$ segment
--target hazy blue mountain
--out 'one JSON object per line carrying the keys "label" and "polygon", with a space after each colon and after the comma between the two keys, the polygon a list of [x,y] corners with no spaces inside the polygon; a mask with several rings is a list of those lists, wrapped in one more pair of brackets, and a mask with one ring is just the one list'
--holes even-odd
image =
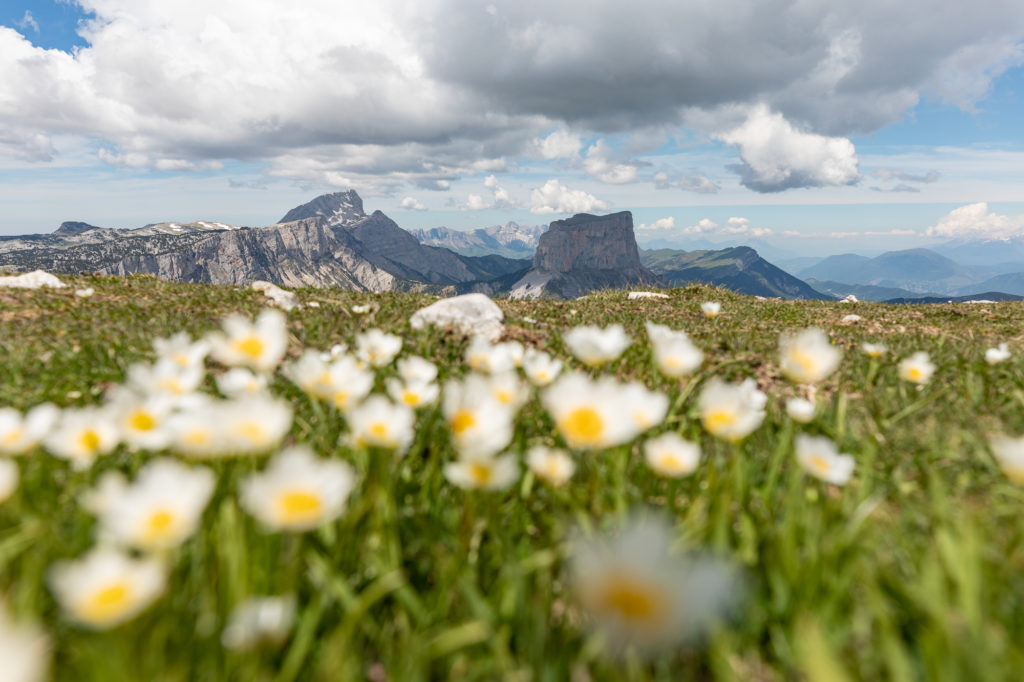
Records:
{"label": "hazy blue mountain", "polygon": [[832,281],[854,283],[861,283],[862,271],[865,266],[872,259],[856,254],[848,253],[826,257],[814,265],[796,271],[796,275],[805,280],[812,278],[825,281]]}
{"label": "hazy blue mountain", "polygon": [[[1024,238],[1011,238],[1013,239],[969,240],[963,239],[950,241],[933,247],[933,250],[958,262],[967,265],[980,265],[998,267],[1005,263],[1024,264]],[[1013,267],[1012,270],[1003,270],[1003,272],[1024,270],[1024,267]]]}
{"label": "hazy blue mountain", "polygon": [[1024,272],[1015,272],[996,276],[983,281],[973,287],[974,290],[1003,292],[1016,295],[1024,295]]}
{"label": "hazy blue mountain", "polygon": [[811,267],[800,271],[799,276],[806,279],[811,278],[819,280],[905,289],[914,292],[936,292],[940,295],[955,295],[966,289],[976,290],[976,285],[995,274],[990,269],[980,266],[965,266],[929,249],[918,248],[887,252],[873,258],[847,254],[830,257]]}
{"label": "hazy blue mountain", "polygon": [[[852,284],[808,278],[804,281],[817,291],[834,296],[841,299],[853,293],[859,300],[881,302],[899,298],[911,298],[922,297],[921,293],[899,288]],[[932,291],[922,295],[927,296],[940,296]]]}
{"label": "hazy blue mountain", "polygon": [[499,225],[467,231],[455,230],[445,227],[410,230],[411,233],[421,244],[447,248],[459,254],[470,256],[481,256],[493,254],[517,259],[532,258],[540,236],[547,230],[547,225],[524,226],[514,222],[508,222],[503,225]]}

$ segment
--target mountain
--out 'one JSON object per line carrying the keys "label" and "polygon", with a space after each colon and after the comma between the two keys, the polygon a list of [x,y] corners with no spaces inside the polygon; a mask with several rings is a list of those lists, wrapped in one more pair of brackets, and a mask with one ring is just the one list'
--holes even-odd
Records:
{"label": "mountain", "polygon": [[976,285],[975,290],[1004,292],[1009,294],[1020,295],[1024,295],[1024,272],[1018,272],[999,275],[983,281]]}
{"label": "mountain", "polygon": [[476,229],[469,231],[452,230],[446,227],[412,230],[410,231],[419,242],[427,245],[444,247],[462,255],[477,256],[495,254],[513,258],[532,258],[540,236],[547,229],[547,225],[535,226],[523,226],[512,221],[501,225]]}
{"label": "mountain", "polygon": [[[864,301],[882,302],[897,299],[922,297],[922,294],[899,288],[852,284],[809,278],[804,281],[815,290],[841,299],[851,294]],[[925,297],[932,296],[940,296],[932,292],[924,294]]]}
{"label": "mountain", "polygon": [[1024,296],[1013,295],[1001,292],[988,291],[987,292],[951,297],[940,297],[898,298],[884,301],[885,303],[900,304],[930,304],[953,303],[976,302],[996,302],[1024,300]]}
{"label": "mountain", "polygon": [[90,230],[101,229],[97,227],[84,222],[72,221],[65,221],[51,234],[62,236],[74,236]]}
{"label": "mountain", "polygon": [[531,269],[512,284],[509,294],[511,298],[575,298],[594,290],[637,286],[661,286],[662,280],[641,265],[633,228],[632,214],[627,211],[601,216],[578,214],[569,219],[552,222],[547,231],[540,236]]}
{"label": "mountain", "polygon": [[930,249],[916,248],[904,250],[886,252],[873,258],[848,254],[829,257],[817,264],[798,273],[801,278],[905,289],[915,293],[936,292],[940,295],[956,294],[966,288],[977,290],[976,285],[994,274],[989,268],[978,266],[965,266]]}
{"label": "mountain", "polygon": [[850,253],[827,257],[810,266],[796,271],[796,275],[804,280],[812,278],[820,280],[854,283],[860,283],[861,272],[871,260],[867,257]]}
{"label": "mountain", "polygon": [[[958,262],[967,265],[986,265],[1007,263],[1024,264],[1024,237],[1000,239],[962,239],[954,240],[935,246],[933,250]],[[1012,270],[1003,270],[1007,272],[1024,270],[1024,267],[1013,267]]]}
{"label": "mountain", "polygon": [[759,256],[753,248],[743,246],[716,250],[683,251],[667,249],[641,251],[641,261],[647,268],[667,281],[670,285],[677,286],[690,282],[699,282],[714,285],[720,285],[744,294],[805,300],[828,300],[833,297],[818,292],[806,283],[778,268]]}

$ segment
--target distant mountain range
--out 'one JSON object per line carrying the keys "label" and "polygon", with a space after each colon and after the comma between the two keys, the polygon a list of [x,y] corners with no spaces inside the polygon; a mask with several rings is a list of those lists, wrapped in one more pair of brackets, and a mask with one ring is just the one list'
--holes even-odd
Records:
{"label": "distant mountain range", "polygon": [[537,247],[540,236],[548,229],[548,225],[524,226],[514,222],[508,222],[503,225],[475,229],[470,231],[453,230],[446,227],[409,230],[420,243],[433,246],[443,247],[464,255],[475,256],[494,254],[512,258],[532,258]]}

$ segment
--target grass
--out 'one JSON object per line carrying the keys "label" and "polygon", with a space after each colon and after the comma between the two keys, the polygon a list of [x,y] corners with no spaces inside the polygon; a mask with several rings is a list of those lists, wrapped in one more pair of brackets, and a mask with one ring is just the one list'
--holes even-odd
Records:
{"label": "grass", "polygon": [[[447,484],[440,469],[453,456],[438,412],[421,417],[412,452],[392,467],[381,456],[336,445],[344,420],[277,375],[272,389],[292,402],[297,412],[290,438],[351,462],[361,479],[340,521],[303,535],[266,534],[236,503],[239,478],[264,466],[263,457],[212,462],[220,481],[199,533],[173,554],[167,593],[141,616],[108,632],[88,631],[66,620],[46,585],[47,567],[93,546],[93,521],[76,500],[106,469],[135,472],[148,455],[119,450],[82,473],[43,453],[19,460],[22,485],[0,509],[0,592],[15,615],[42,623],[52,640],[54,680],[682,680],[1016,680],[1024,666],[1024,491],[1006,480],[987,450],[990,433],[1024,433],[1024,303],[900,306],[759,300],[701,286],[670,290],[670,300],[627,301],[623,292],[602,292],[577,301],[499,302],[506,314],[506,337],[548,350],[571,362],[560,335],[575,324],[623,324],[636,342],[607,371],[669,393],[675,406],[664,426],[701,443],[705,457],[695,475],[677,481],[658,478],[643,464],[639,443],[576,459],[580,469],[565,489],[550,489],[528,475],[504,493],[466,493]],[[111,278],[67,277],[67,290],[0,291],[0,405],[25,409],[47,400],[62,406],[96,404],[132,363],[152,359],[151,340],[183,330],[198,338],[236,310],[256,315],[263,297],[243,289],[162,282],[150,277]],[[587,627],[566,582],[566,539],[577,526],[595,532],[620,526],[630,510],[654,508],[673,519],[677,549],[692,548],[729,558],[744,568],[748,595],[733,619],[703,641],[673,649],[652,660],[613,655]],[[307,306],[289,313],[291,358],[305,347],[328,348],[373,325],[405,336],[403,354],[418,353],[440,364],[442,378],[459,375],[463,340],[441,331],[411,331],[408,317],[433,298],[415,294],[372,294],[313,289],[296,292]],[[699,428],[693,391],[655,373],[642,326],[647,319],[686,330],[707,355],[704,368],[692,379],[755,377],[769,397],[766,422],[739,446],[714,441]],[[845,352],[841,368],[818,392],[824,408],[812,424],[800,428],[784,415],[784,399],[797,393],[778,373],[778,333],[812,325],[821,326]],[[300,607],[295,629],[284,645],[236,655],[220,646],[220,633],[233,605],[248,594],[296,593]],[[792,438],[800,430],[827,435],[858,460],[852,481],[843,488],[828,486],[803,474],[792,457]],[[534,397],[518,416],[513,451],[535,442],[558,443],[549,418]],[[896,378],[896,359],[925,349],[940,369],[921,390]],[[983,351],[1005,340],[1015,355],[1002,365],[986,365]],[[884,341],[890,355],[873,361],[856,350],[862,341]],[[713,298],[724,305],[719,319],[705,320],[698,305]],[[83,285],[96,289],[91,299],[72,294]],[[373,305],[367,316],[350,311],[363,302]],[[852,311],[863,318],[854,324],[840,321]]]}

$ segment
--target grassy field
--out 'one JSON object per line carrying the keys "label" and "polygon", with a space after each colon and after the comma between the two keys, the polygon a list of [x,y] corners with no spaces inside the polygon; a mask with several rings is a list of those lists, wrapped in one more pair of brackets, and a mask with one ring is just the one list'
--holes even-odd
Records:
{"label": "grassy field", "polygon": [[[644,438],[597,453],[574,453],[578,471],[564,487],[549,487],[527,472],[507,491],[465,491],[444,479],[444,465],[455,458],[439,408],[421,410],[411,451],[400,460],[337,443],[346,422],[334,409],[308,397],[278,371],[270,388],[292,404],[296,413],[288,440],[352,465],[357,482],[340,519],[305,533],[269,533],[237,503],[240,480],[266,466],[266,456],[203,461],[216,475],[216,487],[196,534],[163,557],[169,570],[165,592],[138,616],[112,629],[86,629],[65,616],[47,581],[51,565],[83,555],[95,542],[95,520],[79,501],[105,471],[135,472],[155,454],[120,448],[81,471],[40,450],[16,459],[21,484],[0,509],[0,592],[8,612],[45,630],[52,656],[51,675],[58,680],[652,680],[1020,680],[1024,660],[1024,490],[1007,480],[988,449],[990,435],[1024,433],[1024,303],[903,306],[758,300],[703,286],[669,290],[670,300],[626,301],[625,292],[604,292],[573,301],[499,302],[506,315],[505,338],[543,349],[577,367],[561,336],[573,326],[622,324],[634,340],[621,359],[593,373],[638,381],[670,397],[670,415],[651,434],[672,430],[701,445],[703,456],[695,474],[674,480],[655,475],[641,455]],[[0,292],[0,405],[24,410],[48,400],[61,407],[99,404],[132,364],[153,359],[152,341],[183,330],[198,339],[235,311],[253,317],[265,305],[262,295],[244,289],[129,279],[67,277],[68,289]],[[574,597],[569,571],[572,535],[600,536],[620,527],[639,510],[657,510],[672,523],[672,552],[700,552],[739,567],[746,596],[712,632],[648,655],[612,646]],[[465,374],[463,340],[442,331],[412,331],[408,317],[432,296],[298,290],[303,307],[288,313],[289,361],[305,348],[326,349],[374,326],[404,337],[403,356],[418,354],[438,364],[441,380]],[[799,390],[779,374],[779,334],[818,325],[844,353],[839,369],[818,389],[819,414],[806,426],[788,418],[783,404]],[[733,381],[752,376],[768,397],[765,422],[738,445],[711,438],[697,419],[696,394],[712,375]],[[220,637],[233,607],[247,595],[296,594],[298,617],[283,641],[240,653],[223,648]],[[686,382],[664,378],[654,368],[644,325],[648,320],[686,331],[706,355],[702,368]],[[800,431],[828,436],[857,462],[848,485],[830,486],[804,473],[793,456],[793,439]],[[535,394],[517,414],[511,453],[562,442]],[[898,378],[896,362],[916,351],[928,351],[938,371],[922,388]],[[1006,341],[1014,355],[1000,365],[985,364],[985,349]],[[889,354],[872,360],[858,349],[862,341],[886,343]],[[714,320],[702,316],[700,302],[720,300],[723,312]],[[222,368],[211,362],[205,392]],[[86,299],[73,293],[86,285],[96,292]],[[377,391],[394,368],[378,371]]]}

